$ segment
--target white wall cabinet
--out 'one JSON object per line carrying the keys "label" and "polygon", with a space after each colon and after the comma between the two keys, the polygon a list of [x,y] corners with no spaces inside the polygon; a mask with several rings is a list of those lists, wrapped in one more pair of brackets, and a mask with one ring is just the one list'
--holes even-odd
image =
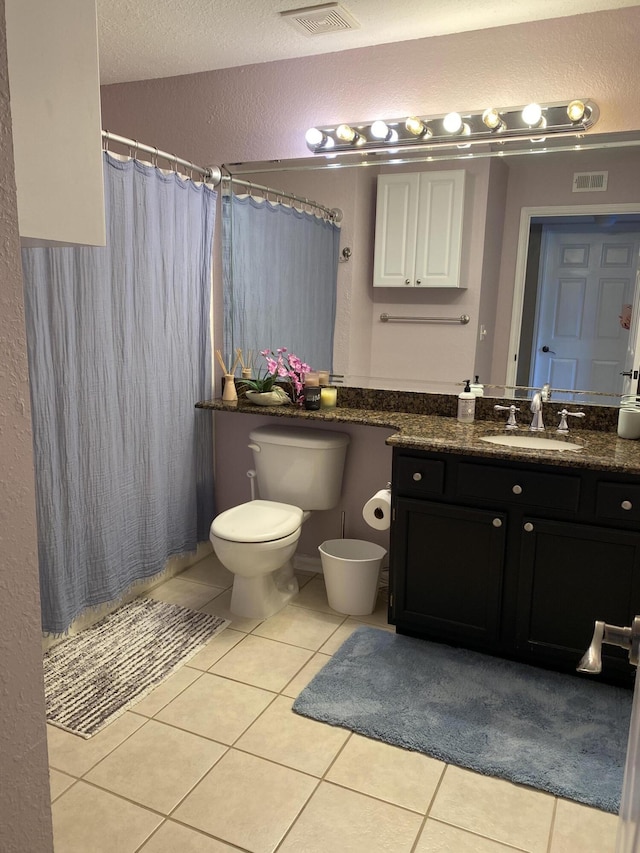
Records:
{"label": "white wall cabinet", "polygon": [[465,170],[453,170],[379,175],[378,179],[376,217],[374,264],[374,287],[419,287],[423,288],[464,287],[460,280]]}
{"label": "white wall cabinet", "polygon": [[23,245],[32,246],[69,244],[105,245],[105,226],[96,4],[93,0],[5,0],[9,80],[17,193],[19,231]]}

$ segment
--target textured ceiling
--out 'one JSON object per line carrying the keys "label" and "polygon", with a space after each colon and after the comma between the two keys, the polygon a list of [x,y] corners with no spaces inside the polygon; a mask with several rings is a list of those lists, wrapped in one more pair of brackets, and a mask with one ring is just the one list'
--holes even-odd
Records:
{"label": "textured ceiling", "polygon": [[342,5],[361,24],[358,29],[311,36],[299,32],[280,16],[279,12],[318,4],[319,0],[198,0],[97,0],[101,81],[105,84],[165,77],[344,50],[401,41],[637,5],[635,0],[474,0],[346,0]]}

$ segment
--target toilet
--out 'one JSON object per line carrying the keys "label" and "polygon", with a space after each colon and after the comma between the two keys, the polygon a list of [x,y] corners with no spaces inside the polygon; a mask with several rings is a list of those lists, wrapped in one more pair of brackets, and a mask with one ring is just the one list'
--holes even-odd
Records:
{"label": "toilet", "polygon": [[218,559],[234,576],[230,609],[233,614],[243,617],[265,619],[279,611],[298,591],[298,584],[294,574],[292,562],[303,523],[313,510],[326,510],[336,507],[340,498],[345,457],[350,438],[348,434],[301,427],[263,426],[251,430],[249,447],[252,451],[260,497],[220,513],[211,523],[210,540]]}

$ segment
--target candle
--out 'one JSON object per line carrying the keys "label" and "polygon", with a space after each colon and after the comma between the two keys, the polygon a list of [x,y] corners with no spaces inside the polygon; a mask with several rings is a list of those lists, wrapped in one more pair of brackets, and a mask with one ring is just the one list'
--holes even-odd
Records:
{"label": "candle", "polygon": [[325,386],[321,388],[321,408],[326,409],[335,408],[337,404],[337,388]]}

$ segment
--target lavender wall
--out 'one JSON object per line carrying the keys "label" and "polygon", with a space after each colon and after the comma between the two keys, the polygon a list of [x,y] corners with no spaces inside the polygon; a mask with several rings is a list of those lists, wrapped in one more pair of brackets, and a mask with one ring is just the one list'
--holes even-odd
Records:
{"label": "lavender wall", "polygon": [[43,689],[32,445],[21,273],[4,24],[4,0],[0,1],[0,208],[0,609],[0,849],[5,853],[46,853],[53,850]]}
{"label": "lavender wall", "polygon": [[[598,131],[609,132],[640,128],[640,100],[630,97],[640,79],[636,34],[640,28],[640,7],[623,9],[304,58],[172,78],[108,86],[102,89],[103,127],[176,153],[203,164],[309,156],[303,138],[308,126],[342,120],[443,113],[453,109],[475,109],[490,104],[517,105],[531,101],[556,101],[575,96],[591,97],[602,109]],[[374,321],[377,314],[412,298],[400,293],[387,303],[388,296],[371,289],[374,175],[360,168],[352,177],[336,175],[328,193],[318,183],[316,198],[346,211],[342,242],[353,250],[352,262],[340,265],[338,285],[339,320],[336,330],[337,365],[358,376],[385,369],[391,358],[401,362],[412,358],[416,348],[407,345],[406,330],[392,332]],[[429,379],[443,362],[442,350],[454,331],[458,332],[455,358],[449,364],[453,373],[469,372],[476,359],[483,372],[492,359],[495,328],[509,329],[511,298],[507,279],[499,276],[498,239],[486,253],[471,254],[473,287],[467,291],[423,297],[425,304],[472,309],[474,327],[429,331],[430,349],[422,350],[418,367]],[[499,233],[507,218],[492,200],[505,191],[505,177],[493,169],[491,175],[475,174],[474,192],[490,202],[474,223],[478,234]],[[243,475],[251,460],[239,451],[217,458],[217,478],[220,506],[247,497]],[[370,453],[363,468],[375,489],[389,477],[389,449],[383,444],[383,430],[365,438]],[[344,484],[347,517],[355,520],[362,504],[356,477],[348,474]],[[244,443],[228,423],[239,416],[217,416],[217,448]],[[214,290],[214,336],[220,341],[221,303],[219,267]],[[478,322],[487,322],[490,335],[482,346],[477,337]],[[301,548],[314,547],[309,524]],[[501,305],[498,324],[493,322],[494,306]],[[273,175],[268,184],[291,178]]]}
{"label": "lavender wall", "polygon": [[486,104],[517,105],[532,101],[558,101],[570,96],[591,97],[601,106],[600,132],[640,128],[640,101],[634,97],[639,77],[637,35],[640,28],[640,6],[623,9],[477,31],[178,77],[107,86],[102,89],[103,126],[205,164],[309,156],[304,141],[305,130],[314,124],[413,114],[437,114],[457,110],[484,108]]}

